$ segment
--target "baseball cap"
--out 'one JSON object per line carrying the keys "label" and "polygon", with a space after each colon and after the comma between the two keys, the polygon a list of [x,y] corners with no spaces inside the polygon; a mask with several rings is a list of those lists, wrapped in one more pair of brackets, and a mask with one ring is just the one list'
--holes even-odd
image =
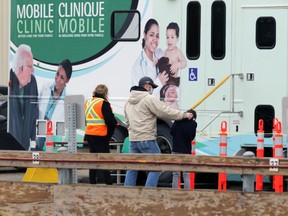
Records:
{"label": "baseball cap", "polygon": [[145,84],[149,84],[150,85],[154,88],[156,88],[159,86],[157,85],[156,85],[150,77],[145,77],[147,76],[143,77],[139,80],[139,86],[143,87]]}

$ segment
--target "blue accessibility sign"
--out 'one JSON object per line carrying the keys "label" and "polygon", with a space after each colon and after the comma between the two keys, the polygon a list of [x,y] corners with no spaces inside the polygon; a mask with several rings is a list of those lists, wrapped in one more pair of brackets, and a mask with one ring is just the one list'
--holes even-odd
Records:
{"label": "blue accessibility sign", "polygon": [[189,68],[189,81],[197,81],[198,79],[198,68]]}

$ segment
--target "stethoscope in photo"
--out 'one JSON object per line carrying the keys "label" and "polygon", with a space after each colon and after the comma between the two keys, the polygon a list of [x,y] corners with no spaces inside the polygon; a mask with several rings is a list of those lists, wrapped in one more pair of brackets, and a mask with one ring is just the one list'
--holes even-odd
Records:
{"label": "stethoscope in photo", "polygon": [[[146,59],[144,55],[145,51],[143,50],[142,49],[141,58],[142,56],[140,63],[140,65],[142,69],[143,75],[148,75],[148,76],[150,75],[144,73],[148,73],[149,70],[148,67],[149,69],[148,65],[148,61],[152,61],[150,59],[149,60],[147,56]],[[153,61],[152,63],[154,66],[155,70],[155,77],[150,77],[154,79],[157,78],[159,71],[157,64],[155,66]],[[153,54],[153,58],[156,58],[156,56],[154,52]]]}
{"label": "stethoscope in photo", "polygon": [[47,107],[45,114],[44,119],[48,119],[47,120],[51,119],[51,118],[53,114],[57,104],[61,97],[62,93],[61,94],[60,96],[55,99],[54,96],[53,90],[52,92],[51,90],[51,95],[50,95]]}

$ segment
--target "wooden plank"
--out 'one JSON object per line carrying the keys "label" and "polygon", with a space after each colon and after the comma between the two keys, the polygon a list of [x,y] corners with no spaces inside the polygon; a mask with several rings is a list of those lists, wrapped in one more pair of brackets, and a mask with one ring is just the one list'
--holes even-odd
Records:
{"label": "wooden plank", "polygon": [[161,216],[172,215],[261,215],[286,215],[288,207],[288,193],[282,193],[264,192],[250,193],[231,191],[222,192],[214,190],[196,190],[192,191],[167,188],[152,188],[134,187],[90,185],[58,185],[14,182],[15,183],[0,182],[0,215],[35,215],[33,216],[42,215],[114,215],[157,215]]}
{"label": "wooden plank", "polygon": [[179,170],[183,171],[204,172],[214,173],[223,172],[234,174],[241,174],[284,175],[288,175],[288,159],[279,159],[279,172],[274,172],[270,171],[269,158],[254,158],[232,157],[197,156],[187,155],[176,155],[162,154],[158,155],[142,154],[114,154],[116,153],[104,154],[78,153],[73,154],[65,153],[58,153],[40,152],[39,164],[32,164],[32,152],[22,151],[0,151],[0,166],[23,167],[32,167],[65,168],[88,169],[95,168],[99,169],[122,170],[132,169],[141,170],[148,170],[175,171]]}
{"label": "wooden plank", "polygon": [[38,184],[26,184],[19,182],[20,183],[6,182],[0,182],[0,216],[12,215],[53,215],[52,213],[54,198],[54,189],[53,185],[43,184],[42,185]]}

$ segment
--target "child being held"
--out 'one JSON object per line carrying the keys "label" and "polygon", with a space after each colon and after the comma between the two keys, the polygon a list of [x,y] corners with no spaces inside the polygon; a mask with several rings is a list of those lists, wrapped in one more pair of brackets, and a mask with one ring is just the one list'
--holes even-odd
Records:
{"label": "child being held", "polygon": [[179,40],[179,34],[180,30],[178,24],[173,22],[170,22],[166,29],[166,41],[167,47],[164,53],[164,56],[169,58],[169,64],[171,64],[170,70],[172,74],[174,77],[178,77],[179,76],[178,71],[179,73],[179,69],[183,69],[186,68],[187,64],[187,61],[181,50],[177,47],[177,43]]}
{"label": "child being held", "polygon": [[[185,111],[193,114],[193,118],[191,120],[185,119],[177,121],[174,122],[171,128],[170,132],[173,137],[172,152],[174,154],[191,154],[191,143],[194,139],[196,135],[197,122],[195,121],[197,116],[196,112],[192,109]],[[183,172],[184,185],[184,189],[189,189],[190,187],[190,173],[188,172]],[[172,187],[173,188],[178,188],[178,183],[180,176],[180,172],[173,172]]]}

